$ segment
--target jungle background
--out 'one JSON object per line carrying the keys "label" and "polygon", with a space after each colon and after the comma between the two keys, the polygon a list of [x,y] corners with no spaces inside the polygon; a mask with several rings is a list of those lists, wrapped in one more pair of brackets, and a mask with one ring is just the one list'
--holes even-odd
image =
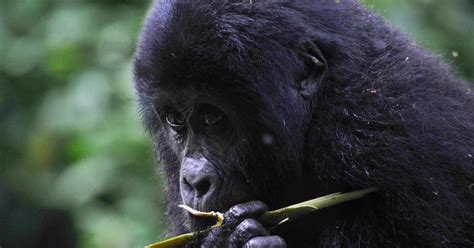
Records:
{"label": "jungle background", "polygon": [[[0,0],[0,244],[1,248],[26,247],[140,247],[160,239],[166,224],[161,219],[163,202],[162,193],[162,180],[155,165],[151,143],[140,125],[131,80],[131,60],[140,26],[150,1],[143,0]],[[389,21],[441,56],[459,70],[461,77],[474,81],[474,0],[365,0],[365,4],[382,14]]]}

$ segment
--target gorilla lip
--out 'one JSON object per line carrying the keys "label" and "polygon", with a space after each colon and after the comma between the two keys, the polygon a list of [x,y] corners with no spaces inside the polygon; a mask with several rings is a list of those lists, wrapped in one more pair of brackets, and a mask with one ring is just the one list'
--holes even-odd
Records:
{"label": "gorilla lip", "polygon": [[195,216],[202,217],[213,217],[217,219],[217,223],[213,226],[211,227],[218,227],[222,225],[224,221],[224,216],[222,213],[218,212],[211,211],[209,212],[204,212],[196,210],[188,206],[184,205],[178,205],[178,207],[182,208],[189,212],[191,214]]}

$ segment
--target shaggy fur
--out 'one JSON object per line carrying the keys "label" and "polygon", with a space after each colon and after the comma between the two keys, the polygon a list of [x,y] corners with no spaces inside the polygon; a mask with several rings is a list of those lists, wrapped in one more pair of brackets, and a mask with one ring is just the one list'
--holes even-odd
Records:
{"label": "shaggy fur", "polygon": [[[177,157],[172,151],[153,107],[160,89],[179,90],[187,77],[219,88],[238,105],[249,124],[241,129],[246,142],[236,138],[227,158],[241,165],[236,171],[247,178],[256,194],[273,209],[336,191],[378,187],[380,191],[364,200],[348,204],[326,215],[337,217],[326,219],[324,211],[271,231],[284,238],[290,247],[472,247],[474,243],[474,94],[467,83],[457,78],[450,67],[356,2],[346,0],[268,1],[179,0],[175,1],[162,0],[153,5],[143,28],[135,58],[134,78],[145,125],[154,139],[167,183],[167,213],[171,236],[189,231],[183,212],[174,207],[181,202],[178,182],[179,174]],[[291,83],[302,64],[295,50],[303,43],[313,41],[325,56],[329,68],[311,104],[296,109],[291,98],[281,85]],[[257,145],[256,135],[263,132],[274,135],[276,145],[269,148]],[[249,166],[248,160],[259,166]]]}

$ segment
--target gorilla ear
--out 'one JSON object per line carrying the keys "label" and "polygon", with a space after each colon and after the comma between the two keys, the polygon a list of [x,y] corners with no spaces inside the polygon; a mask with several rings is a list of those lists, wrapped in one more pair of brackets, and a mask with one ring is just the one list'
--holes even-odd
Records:
{"label": "gorilla ear", "polygon": [[299,53],[303,60],[305,65],[303,72],[299,76],[296,83],[297,89],[300,95],[305,99],[312,99],[312,96],[316,93],[325,74],[327,69],[327,62],[319,48],[312,42],[308,42],[303,44],[300,48]]}

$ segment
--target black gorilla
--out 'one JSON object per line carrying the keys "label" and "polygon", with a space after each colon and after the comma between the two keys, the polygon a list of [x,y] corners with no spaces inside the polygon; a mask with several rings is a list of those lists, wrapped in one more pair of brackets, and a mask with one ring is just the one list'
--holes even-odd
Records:
{"label": "black gorilla", "polygon": [[[200,210],[226,212],[226,225],[196,239],[190,246],[217,247],[270,247],[472,247],[474,243],[474,94],[466,82],[456,78],[452,69],[354,0],[244,1],[238,0],[161,0],[153,5],[144,24],[134,62],[134,79],[145,125],[153,138],[167,182],[167,216],[170,223],[169,234],[174,235],[207,227],[212,224],[192,216],[176,206],[183,203]],[[259,221],[259,215],[268,209],[275,209],[330,193],[354,190],[377,186],[379,191],[363,199],[322,210],[272,229]]]}

